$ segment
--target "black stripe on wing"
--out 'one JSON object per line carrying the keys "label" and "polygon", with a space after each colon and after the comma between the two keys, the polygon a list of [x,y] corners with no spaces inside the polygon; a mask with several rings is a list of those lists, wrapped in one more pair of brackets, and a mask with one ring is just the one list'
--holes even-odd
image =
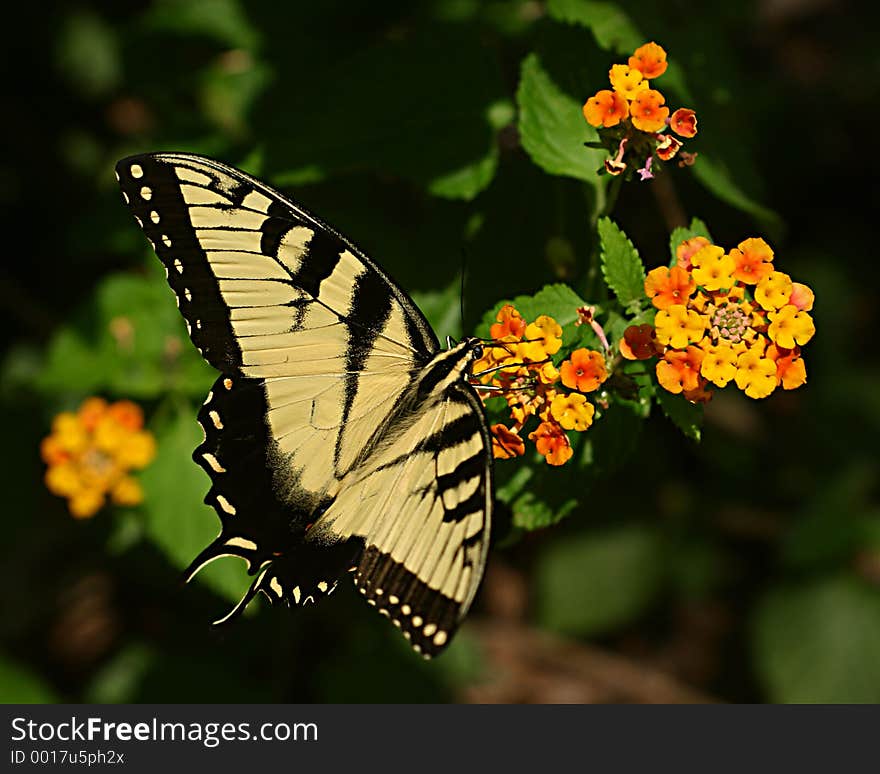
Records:
{"label": "black stripe on wing", "polygon": [[122,160],[117,165],[117,175],[125,200],[165,268],[168,282],[175,294],[179,308],[187,323],[191,339],[207,361],[220,371],[237,373],[242,361],[242,353],[234,337],[227,306],[220,293],[220,288],[190,220],[189,211],[173,166],[163,162],[150,154]]}
{"label": "black stripe on wing", "polygon": [[[353,581],[368,602],[400,629],[415,651],[427,658],[437,655],[448,645],[471,604],[482,578],[488,546],[493,494],[493,476],[490,440],[482,403],[469,386],[463,383],[454,383],[445,397],[449,402],[468,405],[470,412],[447,423],[422,441],[412,454],[421,455],[429,451],[433,459],[432,469],[436,470],[444,453],[468,443],[467,451],[451,471],[436,474],[430,484],[408,495],[402,491],[399,496],[420,500],[425,497],[432,497],[443,506],[443,529],[451,530],[468,518],[480,516],[481,526],[470,535],[465,532],[456,551],[461,550],[461,561],[470,574],[463,596],[455,598],[428,584],[435,568],[432,562],[415,570],[395,559],[380,546],[368,542]],[[408,464],[413,455],[397,457],[379,468],[386,471]],[[463,485],[468,494],[459,500],[457,495]],[[431,551],[444,550],[446,545],[434,545]],[[399,518],[412,518],[403,509]],[[457,588],[460,581],[458,577],[453,585]]]}
{"label": "black stripe on wing", "polygon": [[383,553],[375,546],[368,546],[364,552],[354,581],[368,603],[400,629],[415,651],[428,659],[441,652],[452,638],[465,612],[462,604],[431,588],[400,563]]}
{"label": "black stripe on wing", "polygon": [[218,378],[198,414],[198,419],[206,438],[193,452],[193,458],[211,478],[211,487],[204,501],[215,508],[221,522],[221,535],[196,558],[187,572],[189,577],[208,561],[223,555],[239,556],[248,562],[248,570],[253,575],[267,559],[287,552],[301,540],[306,528],[323,505],[298,485],[290,475],[279,475],[279,461],[266,420],[267,406],[263,381],[233,375],[225,375]]}
{"label": "black stripe on wing", "polygon": [[[228,372],[238,368],[243,361],[230,324],[229,312],[190,217],[190,206],[183,194],[182,183],[213,193],[222,202],[198,206],[219,212],[238,210],[260,218],[258,247],[262,255],[286,271],[288,267],[278,260],[283,238],[294,228],[305,227],[314,232],[295,272],[288,272],[290,286],[319,300],[321,283],[330,276],[342,253],[348,250],[365,268],[362,292],[369,300],[357,304],[345,322],[366,335],[375,335],[378,316],[368,307],[374,297],[393,299],[402,307],[408,342],[420,362],[426,362],[440,346],[425,318],[407,295],[372,261],[334,229],[266,185],[233,168],[206,158],[183,154],[146,154],[125,158],[117,164],[117,176],[126,201],[162,261],[193,340],[208,362],[219,370]],[[265,198],[271,202],[266,210],[251,210],[244,204],[251,193]],[[228,225],[213,227],[215,231],[248,232],[250,227],[239,227],[232,218]],[[300,316],[296,302],[290,304],[292,329]],[[185,176],[197,175],[200,182],[179,179],[178,170]]]}

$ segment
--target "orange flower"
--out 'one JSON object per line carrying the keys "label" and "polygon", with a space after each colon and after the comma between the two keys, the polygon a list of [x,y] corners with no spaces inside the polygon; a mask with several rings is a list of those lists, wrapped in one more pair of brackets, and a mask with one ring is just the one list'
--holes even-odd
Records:
{"label": "orange flower", "polygon": [[652,41],[639,47],[629,59],[628,64],[632,68],[640,71],[645,79],[657,78],[667,70],[667,56],[665,50],[660,46]]}
{"label": "orange flower", "polygon": [[704,247],[711,244],[709,239],[701,236],[697,236],[683,241],[676,249],[676,266],[689,271],[692,267],[691,258]]}
{"label": "orange flower", "polygon": [[682,142],[670,134],[662,134],[657,136],[659,137],[658,144],[656,148],[656,155],[663,161],[667,161],[674,157],[682,146]]}
{"label": "orange flower", "polygon": [[789,299],[789,304],[793,305],[798,309],[802,311],[808,311],[812,310],[814,302],[814,293],[809,287],[801,283],[793,282],[791,295]]}
{"label": "orange flower", "polygon": [[515,308],[511,304],[506,304],[501,308],[496,316],[497,322],[490,327],[490,334],[492,338],[499,340],[511,336],[517,341],[521,339],[526,327],[526,322]]}
{"label": "orange flower", "polygon": [[664,107],[665,97],[658,91],[651,89],[647,89],[637,94],[630,107],[633,125],[641,131],[654,133],[659,131],[664,127],[669,114],[669,109]]}
{"label": "orange flower", "polygon": [[631,360],[643,360],[657,355],[663,349],[657,344],[655,328],[647,323],[639,326],[630,326],[624,331],[624,335],[619,344],[621,353],[624,358]]}
{"label": "orange flower", "polygon": [[136,404],[131,401],[126,400],[122,400],[113,404],[108,408],[107,413],[119,426],[131,431],[135,431],[140,430],[143,426],[143,414],[141,408]]}
{"label": "orange flower", "polygon": [[108,405],[104,399],[99,397],[90,397],[83,402],[78,410],[77,415],[84,429],[90,432],[94,430],[100,420],[104,416],[107,411]]}
{"label": "orange flower", "polygon": [[708,386],[708,381],[700,376],[698,385],[695,389],[689,390],[685,390],[681,393],[685,399],[692,403],[707,403],[712,399],[714,392]]}
{"label": "orange flower", "polygon": [[671,129],[681,136],[688,138],[694,137],[697,132],[697,119],[694,111],[686,108],[679,108],[671,116],[670,123]]}
{"label": "orange flower", "polygon": [[651,299],[654,306],[659,309],[664,309],[677,304],[686,304],[688,299],[696,289],[696,283],[687,271],[677,266],[670,267],[659,267],[650,271],[644,283],[645,294]]}
{"label": "orange flower", "polygon": [[733,274],[734,278],[746,284],[756,285],[773,271],[773,252],[769,245],[762,238],[749,238],[739,243],[738,248],[731,249],[729,254],[734,260],[736,268]]}
{"label": "orange flower", "polygon": [[800,355],[800,348],[786,349],[781,348],[771,343],[766,350],[766,356],[776,364],[776,370],[777,384],[782,386],[786,390],[796,389],[806,383],[806,373],[805,364]]}
{"label": "orange flower", "polygon": [[508,428],[502,424],[496,424],[491,427],[493,456],[500,459],[510,459],[524,454],[525,450],[524,442],[517,432]]}
{"label": "orange flower", "polygon": [[571,354],[570,359],[564,361],[560,367],[561,380],[565,386],[583,392],[590,392],[596,390],[608,378],[604,358],[599,352],[581,348],[576,350]]}
{"label": "orange flower", "polygon": [[627,117],[629,111],[628,104],[625,98],[616,92],[609,90],[600,90],[583,105],[583,114],[588,123],[595,127],[614,127]]}
{"label": "orange flower", "polygon": [[656,369],[658,380],[662,386],[670,392],[677,394],[683,391],[690,391],[697,390],[700,385],[700,370],[704,355],[704,351],[694,346],[689,346],[683,351],[668,350],[657,364]]}
{"label": "orange flower", "polygon": [[567,434],[557,423],[543,422],[529,435],[529,439],[534,441],[538,451],[545,459],[548,464],[556,466],[562,465],[570,459],[573,454]]}

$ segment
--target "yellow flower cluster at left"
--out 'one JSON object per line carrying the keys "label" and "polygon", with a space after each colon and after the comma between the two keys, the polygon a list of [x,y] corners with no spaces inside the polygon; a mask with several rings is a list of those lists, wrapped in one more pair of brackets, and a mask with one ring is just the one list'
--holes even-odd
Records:
{"label": "yellow flower cluster at left", "polygon": [[778,387],[793,390],[806,382],[806,371],[800,348],[812,338],[816,329],[810,313],[814,300],[813,291],[773,267],[773,251],[762,238],[749,238],[727,252],[704,237],[694,237],[677,246],[675,266],[654,268],[647,276],[644,290],[657,311],[653,325],[629,326],[620,344],[622,356],[638,360],[659,356],[656,372],[660,385],[670,392],[681,393],[692,402],[706,402],[712,397],[712,386],[724,388],[731,381],[750,398],[766,397]]}
{"label": "yellow flower cluster at left", "polygon": [[155,458],[156,448],[154,436],[143,428],[143,415],[140,407],[130,401],[124,400],[109,404],[101,398],[93,397],[84,401],[76,412],[64,412],[54,417],[51,434],[41,442],[41,456],[48,466],[45,476],[45,483],[50,492],[67,499],[71,514],[77,518],[90,518],[103,506],[108,498],[117,505],[136,505],[143,501],[143,492],[138,481],[129,472],[145,468]]}
{"label": "yellow flower cluster at left", "polygon": [[[493,392],[483,393],[483,397],[499,395],[507,401],[513,421],[511,428],[499,423],[491,427],[493,438],[493,453],[496,458],[509,458],[524,455],[526,445],[519,434],[532,416],[536,417],[540,423],[528,436],[549,465],[563,465],[573,454],[567,431],[584,431],[592,425],[595,409],[583,393],[595,391],[607,378],[604,354],[582,348],[576,350],[557,367],[551,358],[562,348],[562,328],[551,316],[539,315],[534,322],[528,324],[514,307],[508,304],[499,311],[490,330],[493,340],[484,349],[484,356],[474,364],[472,371],[478,384],[492,386]],[[569,390],[560,389],[560,383]]]}

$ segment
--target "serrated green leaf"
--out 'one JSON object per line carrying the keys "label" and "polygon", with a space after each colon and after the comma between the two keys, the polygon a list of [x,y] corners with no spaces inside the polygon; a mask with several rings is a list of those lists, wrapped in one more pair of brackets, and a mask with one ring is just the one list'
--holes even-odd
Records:
{"label": "serrated green leaf", "polygon": [[535,294],[518,296],[510,300],[499,300],[494,307],[483,315],[482,321],[477,330],[477,334],[488,338],[491,325],[495,323],[498,311],[506,304],[512,304],[521,314],[526,321],[531,322],[540,315],[550,315],[564,328],[574,323],[578,318],[577,309],[586,303],[572,288],[564,284],[558,283],[545,286]]}
{"label": "serrated green leaf", "polygon": [[674,394],[663,388],[658,388],[656,392],[657,401],[666,416],[689,438],[696,441],[700,441],[703,416],[703,410],[702,405],[689,402],[681,395]]}
{"label": "serrated green leaf", "polygon": [[661,589],[663,577],[662,544],[655,534],[645,527],[629,526],[579,536],[554,543],[540,556],[535,573],[536,596],[539,621],[549,629],[575,635],[595,635],[611,631],[632,621],[645,611]]}
{"label": "serrated green leaf", "polygon": [[[145,518],[145,533],[166,555],[177,570],[183,570],[219,533],[219,522],[215,512],[202,502],[211,484],[208,476],[192,460],[192,451],[201,443],[203,434],[196,420],[196,407],[183,404],[172,411],[172,415],[153,429],[157,442],[157,458],[140,476],[145,495],[142,507]],[[239,559],[224,558],[211,563],[195,577],[226,598],[238,601],[248,584],[244,565]]]}
{"label": "serrated green leaf", "polygon": [[752,642],[756,667],[771,701],[797,703],[878,703],[880,697],[880,590],[850,575],[833,575],[806,583],[791,584],[775,588],[764,596],[755,613]]}
{"label": "serrated green leaf", "polygon": [[677,260],[676,251],[679,245],[683,242],[698,236],[702,236],[712,242],[712,238],[707,226],[703,221],[698,218],[694,217],[691,221],[690,225],[686,227],[677,227],[671,232],[669,241],[670,249],[670,266],[675,265]]}
{"label": "serrated green leaf", "polygon": [[598,227],[601,249],[602,272],[607,284],[624,307],[637,304],[644,298],[645,269],[637,251],[624,232],[609,218],[605,217],[599,220]]}
{"label": "serrated green leaf", "polygon": [[761,228],[765,229],[772,238],[778,240],[783,232],[784,224],[780,216],[774,211],[758,202],[747,194],[736,184],[727,168],[702,152],[692,169],[695,178],[708,190],[724,202],[752,216]]}
{"label": "serrated green leaf", "polygon": [[588,125],[583,117],[581,105],[558,86],[543,67],[537,54],[531,53],[522,63],[520,80],[516,95],[519,109],[519,129],[522,145],[533,161],[548,173],[580,179],[596,187],[605,186],[604,182],[595,171],[602,166],[606,151],[585,147],[584,143],[597,141],[598,136],[594,128]]}

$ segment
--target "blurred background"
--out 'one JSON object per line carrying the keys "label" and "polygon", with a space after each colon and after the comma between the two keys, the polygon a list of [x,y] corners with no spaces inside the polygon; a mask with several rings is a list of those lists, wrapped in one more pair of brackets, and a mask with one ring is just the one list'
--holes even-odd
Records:
{"label": "blurred background", "polygon": [[[874,32],[844,0],[767,0],[717,5],[682,2],[369,2],[275,3],[228,0],[49,2],[19,7],[24,20],[4,44],[8,75],[0,185],[6,243],[0,268],[3,539],[0,548],[0,697],[3,701],[188,702],[476,701],[481,702],[880,702],[880,511],[877,494],[880,375],[872,336],[878,329],[875,203],[865,190],[878,173],[878,157],[866,140],[876,117],[878,70]],[[696,109],[701,133],[687,147],[702,154],[693,169],[670,168],[653,184],[625,184],[613,213],[651,267],[668,262],[668,231],[697,215],[722,246],[761,234],[775,246],[777,267],[815,289],[817,336],[806,349],[808,386],[758,402],[723,392],[708,405],[700,444],[686,438],[658,411],[646,421],[595,427],[595,463],[574,473],[542,469],[515,498],[503,496],[486,579],[474,609],[448,653],[426,664],[347,588],[322,605],[289,613],[263,605],[222,633],[208,628],[247,582],[234,559],[184,588],[180,571],[217,530],[215,513],[201,503],[209,479],[189,458],[201,435],[194,416],[214,377],[189,342],[158,263],[120,200],[112,169],[125,154],[164,149],[199,152],[244,167],[290,193],[377,259],[422,306],[441,338],[472,331],[495,302],[563,280],[582,293],[605,183],[597,182],[579,105],[605,83],[608,68],[647,39],[662,43],[675,67],[660,87],[674,104]],[[143,475],[144,503],[77,521],[44,486],[39,446],[57,412],[74,409],[89,395],[137,400],[158,443],[158,457]],[[546,141],[557,131],[583,135],[564,149]],[[468,268],[463,321],[459,313],[459,271]]]}

